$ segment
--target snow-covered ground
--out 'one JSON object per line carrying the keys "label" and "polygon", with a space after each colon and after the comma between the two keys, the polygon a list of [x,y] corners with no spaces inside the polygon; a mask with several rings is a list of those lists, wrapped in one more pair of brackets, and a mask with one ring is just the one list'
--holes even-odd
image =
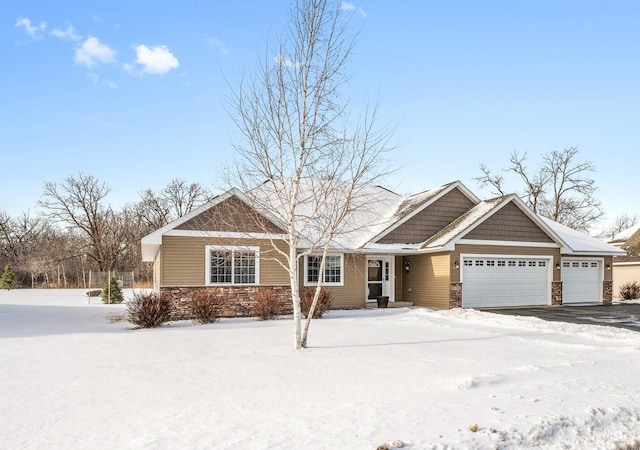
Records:
{"label": "snow-covered ground", "polygon": [[[542,449],[631,449],[640,447],[640,333],[605,326],[568,324],[466,310],[439,311],[399,309],[331,312],[328,318],[314,321],[310,333],[310,349],[293,351],[290,320],[261,322],[249,319],[230,319],[204,326],[185,321],[150,330],[133,330],[129,323],[119,320],[124,314],[124,305],[103,305],[97,297],[88,302],[83,290],[17,290],[0,292],[0,448],[95,449],[134,448],[297,449],[374,449],[382,443],[402,440],[409,449]],[[468,428],[475,423],[479,429],[474,433]]]}

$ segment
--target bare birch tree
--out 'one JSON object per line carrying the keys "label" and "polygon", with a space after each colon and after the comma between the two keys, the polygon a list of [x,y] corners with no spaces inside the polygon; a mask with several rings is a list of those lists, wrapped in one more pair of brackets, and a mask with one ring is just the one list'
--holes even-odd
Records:
{"label": "bare birch tree", "polygon": [[[284,229],[287,251],[281,250],[281,241],[272,240],[272,245],[289,277],[292,297],[294,333],[294,346],[297,350],[306,346],[309,327],[322,285],[327,254],[338,236],[352,231],[347,217],[369,206],[363,197],[365,186],[386,172],[384,157],[391,132],[389,127],[376,128],[376,108],[366,108],[355,120],[350,117],[349,101],[342,94],[341,90],[349,79],[345,68],[354,46],[354,37],[348,30],[350,15],[341,10],[339,3],[326,0],[298,0],[291,6],[289,27],[273,48],[268,43],[264,59],[259,62],[255,76],[243,79],[232,95],[230,112],[242,138],[234,144],[238,157],[237,165],[229,171],[229,183],[244,191],[257,211],[268,211]],[[300,260],[309,253],[320,257],[320,272],[312,308],[303,332],[301,317],[299,279]]]}
{"label": "bare birch tree", "polygon": [[[541,215],[580,231],[588,231],[592,224],[604,214],[600,202],[595,196],[597,188],[589,173],[595,172],[595,166],[589,161],[578,162],[579,149],[574,146],[560,151],[553,151],[542,156],[542,161],[539,169],[528,169],[526,163],[527,154],[514,151],[510,156],[510,165],[501,171],[515,173],[523,185],[518,194],[533,211]],[[480,167],[482,175],[474,179],[482,186],[489,186],[495,195],[506,195],[504,175],[493,173],[484,163]]]}

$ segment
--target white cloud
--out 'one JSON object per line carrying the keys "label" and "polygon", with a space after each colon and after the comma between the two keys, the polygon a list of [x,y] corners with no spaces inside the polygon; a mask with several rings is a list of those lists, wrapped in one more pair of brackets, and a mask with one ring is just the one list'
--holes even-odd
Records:
{"label": "white cloud", "polygon": [[340,6],[340,9],[345,12],[352,12],[357,11],[362,17],[366,17],[367,15],[366,11],[361,7],[357,7],[357,6],[351,3],[347,2],[342,2]]}
{"label": "white cloud", "polygon": [[107,86],[111,89],[116,89],[118,87],[117,84],[112,81],[109,81],[107,84]]}
{"label": "white cloud", "polygon": [[291,67],[291,68],[300,66],[300,62],[295,62],[288,59],[281,54],[278,55],[274,57],[274,62],[275,60],[276,64],[282,65],[286,67]]}
{"label": "white cloud", "polygon": [[[162,45],[152,47],[148,47],[145,45],[138,45],[136,48],[137,58],[134,62],[143,66],[142,72],[150,74],[163,74],[171,70],[179,67],[179,61],[166,46]],[[125,64],[125,70],[131,71],[132,66],[128,64]]]}
{"label": "white cloud", "polygon": [[39,25],[33,25],[30,19],[26,18],[18,18],[15,24],[16,27],[22,27],[27,34],[34,39],[39,38],[39,33],[45,31],[47,27],[47,23],[41,21]]}
{"label": "white cloud", "polygon": [[51,32],[51,36],[52,35],[57,38],[62,39],[78,40],[82,39],[82,36],[78,35],[72,25],[68,25],[65,31],[58,28],[54,28]]}
{"label": "white cloud", "polygon": [[222,41],[215,37],[213,37],[208,40],[208,43],[218,49],[219,52],[225,56],[229,54],[229,51],[226,46]]}
{"label": "white cloud", "polygon": [[103,44],[95,37],[90,36],[76,49],[75,56],[75,61],[76,63],[90,67],[100,63],[112,63],[115,59],[116,51],[111,48],[107,45]]}

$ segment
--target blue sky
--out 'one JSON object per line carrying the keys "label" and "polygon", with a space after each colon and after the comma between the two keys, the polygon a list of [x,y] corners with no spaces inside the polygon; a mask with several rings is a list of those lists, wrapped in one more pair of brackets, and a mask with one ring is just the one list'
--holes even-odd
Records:
{"label": "blue sky", "polygon": [[[348,71],[353,75],[348,90],[355,108],[365,97],[379,98],[382,122],[398,123],[392,142],[398,171],[387,180],[387,186],[402,193],[414,193],[458,179],[485,198],[491,195],[475,183],[481,162],[500,170],[514,149],[529,152],[529,164],[534,167],[543,153],[574,146],[597,167],[595,177],[609,221],[621,213],[640,213],[638,168],[640,144],[640,1],[377,1],[350,2],[354,12],[352,22],[360,36]],[[0,208],[15,216],[26,210],[35,211],[45,181],[58,181],[81,170],[111,185],[109,200],[115,207],[135,200],[144,188],[160,189],[175,177],[217,188],[220,169],[232,161],[235,130],[223,106],[231,84],[254,69],[257,59],[264,54],[266,38],[275,36],[287,23],[288,0],[219,2],[205,1],[55,1],[24,0],[3,5],[0,44],[5,63],[0,75],[0,108],[3,193]]]}

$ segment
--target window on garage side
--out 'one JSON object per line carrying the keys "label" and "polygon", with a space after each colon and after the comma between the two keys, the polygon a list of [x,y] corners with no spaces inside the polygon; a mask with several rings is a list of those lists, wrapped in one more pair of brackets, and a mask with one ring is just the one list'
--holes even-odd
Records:
{"label": "window on garage side", "polygon": [[250,284],[258,284],[259,262],[259,247],[228,247],[206,246],[206,284],[210,285],[227,284],[239,284],[243,285]]}

